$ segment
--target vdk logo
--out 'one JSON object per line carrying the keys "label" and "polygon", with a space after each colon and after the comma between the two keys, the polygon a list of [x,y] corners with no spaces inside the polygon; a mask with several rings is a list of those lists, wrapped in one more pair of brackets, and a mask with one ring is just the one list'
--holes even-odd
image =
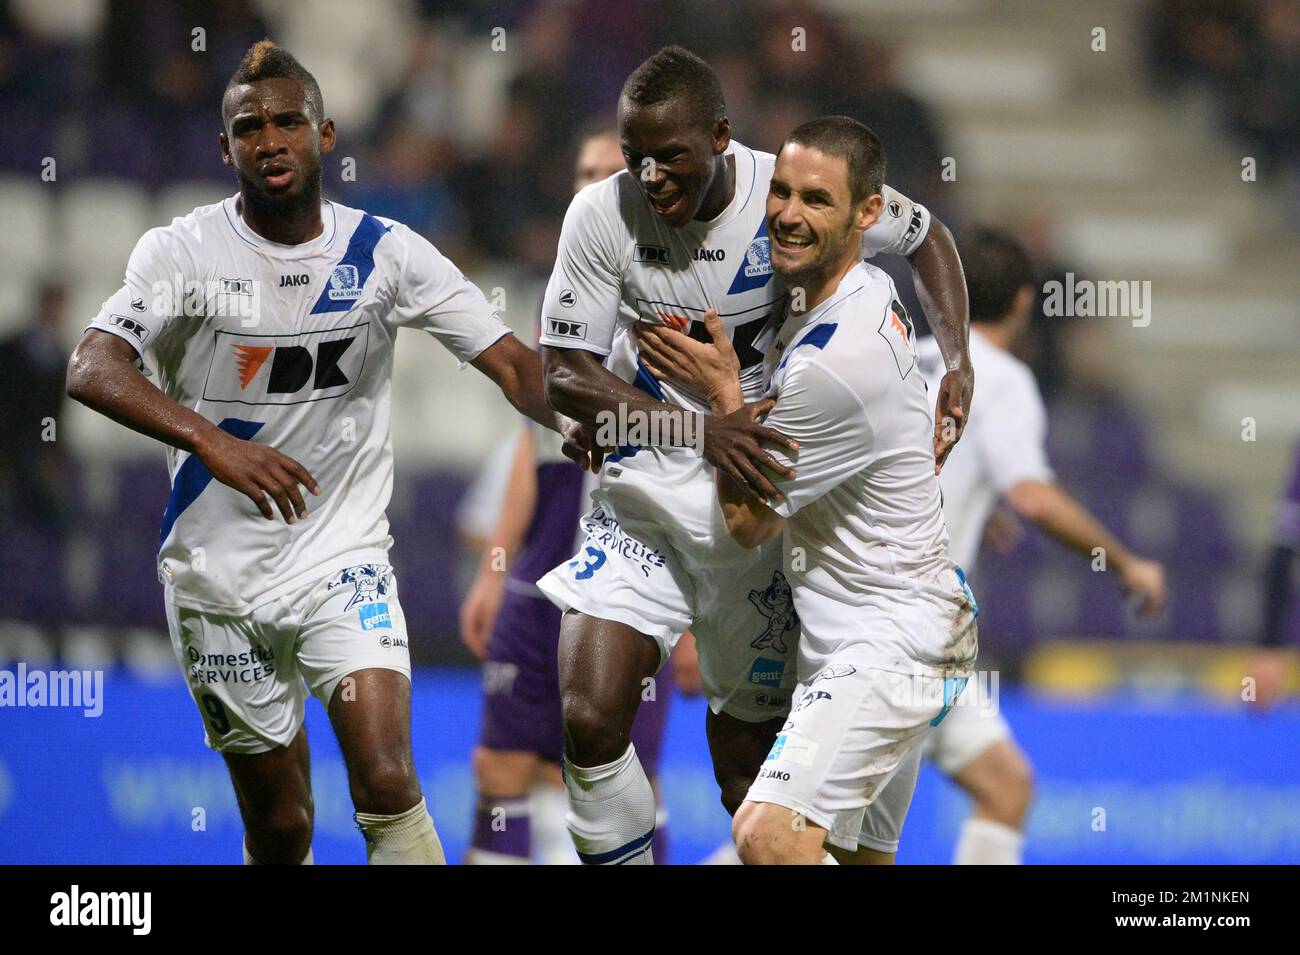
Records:
{"label": "vdk logo", "polygon": [[347,328],[280,336],[245,336],[219,331],[203,394],[205,400],[253,404],[288,404],[338,397],[351,389],[363,369],[368,342],[368,323]]}
{"label": "vdk logo", "polygon": [[586,323],[553,318],[548,318],[549,333],[554,336],[581,339],[586,339]]}

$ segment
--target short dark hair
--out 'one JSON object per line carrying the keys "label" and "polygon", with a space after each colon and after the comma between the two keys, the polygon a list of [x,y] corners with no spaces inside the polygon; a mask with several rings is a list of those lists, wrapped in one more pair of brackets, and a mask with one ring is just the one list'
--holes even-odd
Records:
{"label": "short dark hair", "polygon": [[323,97],[317,80],[292,54],[269,39],[263,39],[254,44],[245,54],[226,87],[227,93],[234,86],[248,84],[267,79],[294,79],[302,83],[307,101],[318,123],[324,119]]}
{"label": "short dark hair", "polygon": [[1024,286],[1035,286],[1036,277],[1032,263],[1025,249],[1007,233],[990,227],[978,227],[967,235],[959,245],[967,286],[971,322],[998,323],[1006,318],[1019,292]]}
{"label": "short dark hair", "polygon": [[869,196],[881,192],[885,178],[886,157],[883,145],[873,132],[863,124],[847,116],[828,116],[812,120],[799,126],[787,136],[785,143],[794,143],[816,149],[824,153],[844,159],[847,163],[850,194],[854,204]]}
{"label": "short dark hair", "polygon": [[727,113],[720,81],[708,63],[694,53],[678,45],[670,45],[662,48],[639,65],[629,76],[622,87],[621,96],[635,106],[652,106],[671,101],[685,101],[693,117],[710,128]]}

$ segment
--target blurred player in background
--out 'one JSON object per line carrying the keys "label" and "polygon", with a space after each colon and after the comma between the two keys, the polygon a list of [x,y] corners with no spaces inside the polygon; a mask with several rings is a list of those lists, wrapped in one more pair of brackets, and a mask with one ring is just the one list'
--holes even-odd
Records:
{"label": "blurred player in background", "polygon": [[[477,792],[475,825],[466,861],[473,864],[526,863],[541,855],[537,830],[551,821],[543,818],[557,804],[549,796],[558,791],[562,808],[565,794],[559,765],[564,747],[557,659],[561,612],[537,589],[536,580],[572,554],[581,514],[587,508],[591,487],[582,469],[561,454],[559,435],[528,426],[515,444],[495,531],[488,538],[477,575],[461,608],[461,638],[484,663],[484,716],[473,764]],[[693,639],[687,636],[673,652],[673,666],[662,670],[651,698],[643,699],[630,735],[657,795],[658,764],[676,668],[692,669]],[[624,168],[616,131],[608,127],[586,135],[579,144],[575,173],[575,192]],[[667,815],[659,799],[653,848],[655,859],[667,862]],[[572,844],[565,839],[568,857],[573,858]],[[688,691],[697,680],[686,677]]]}
{"label": "blurred player in background", "polygon": [[[1014,513],[1089,559],[1097,547],[1104,550],[1107,569],[1116,573],[1122,586],[1139,600],[1142,615],[1158,615],[1166,600],[1164,567],[1129,550],[1056,481],[1046,454],[1047,414],[1032,371],[1009,350],[1031,319],[1035,295],[1033,266],[1024,250],[1009,235],[983,228],[962,242],[970,311],[970,355],[981,384],[981,405],[947,462],[940,478],[953,558],[961,567],[972,568],[996,503],[1003,499]],[[1032,766],[1013,738],[1007,722],[995,709],[958,704],[926,742],[925,751],[941,770],[971,795],[975,805],[960,834],[954,861],[958,864],[1018,864],[1022,861],[1023,827],[1032,796]],[[918,346],[921,368],[932,388],[944,371],[938,344],[928,338]]]}
{"label": "blurred player in background", "polygon": [[[159,563],[171,640],[205,724],[207,745],[224,755],[245,825],[244,856],[247,863],[310,863],[313,807],[303,709],[309,688],[325,706],[345,759],[356,818],[371,863],[443,863],[443,853],[416,776],[410,745],[410,666],[405,622],[388,556],[391,540],[384,512],[393,487],[390,414],[393,349],[399,327],[421,328],[498,384],[514,407],[553,427],[536,354],[513,337],[479,291],[427,241],[403,225],[321,199],[322,158],[336,143],[317,82],[289,53],[264,39],[249,50],[224,91],[221,150],[239,182],[239,194],[145,233],[129,259],[124,286],[106,301],[68,363],[67,393],[98,411],[168,445],[173,490],[163,518]],[[158,362],[159,388],[141,373],[146,352]],[[316,496],[310,515],[301,487]]]}
{"label": "blurred player in background", "polygon": [[[759,442],[785,442],[779,433],[756,425],[752,408],[710,416],[708,402],[691,390],[656,380],[640,362],[630,328],[638,321],[670,325],[707,339],[703,316],[715,308],[739,357],[747,398],[762,394],[763,335],[787,294],[772,272],[764,203],[775,157],[732,141],[720,80],[706,62],[681,47],[664,47],[627,78],[619,100],[620,143],[628,171],[583,189],[569,207],[542,313],[548,393],[554,407],[591,428],[609,420],[679,423],[642,447],[623,442],[609,459],[576,556],[544,577],[537,586],[566,611],[560,642],[560,676],[566,736],[565,778],[570,797],[570,830],[583,861],[602,864],[651,863],[654,797],[629,737],[643,682],[658,670],[685,629],[696,633],[701,680],[710,705],[706,728],[723,803],[732,813],[738,808],[789,709],[798,632],[778,543],[753,551],[740,546],[720,527],[713,490],[714,467],[762,499],[781,499],[765,472],[788,473]],[[935,452],[941,461],[964,421],[973,382],[966,349],[965,293],[960,264],[949,233],[922,207],[882,185],[883,212],[862,237],[861,254],[894,253],[910,256],[951,369],[939,392],[940,416],[949,427],[934,429]],[[688,421],[702,432],[696,447],[684,437]]]}
{"label": "blurred player in background", "polygon": [[[792,292],[791,303],[773,324],[776,333],[762,365],[769,425],[799,442],[794,453],[776,452],[797,473],[775,477],[783,498],[769,507],[746,494],[722,471],[715,473],[716,493],[728,534],[746,549],[783,540],[786,571],[802,628],[798,649],[798,684],[789,716],[733,820],[737,852],[747,864],[891,863],[917,779],[922,741],[950,710],[976,659],[976,606],[961,569],[951,561],[932,442],[933,424],[926,384],[916,369],[914,328],[889,275],[861,260],[862,235],[883,213],[884,148],[865,126],[847,117],[826,117],[803,124],[789,135],[778,154],[765,204],[773,267]],[[745,404],[737,355],[712,310],[707,321],[712,346],[667,328],[637,327],[643,363],[659,378],[677,381],[710,398],[714,415],[727,415]]]}
{"label": "blurred player in background", "polygon": [[1294,652],[1285,648],[1289,620],[1288,615],[1293,599],[1293,579],[1295,559],[1300,548],[1300,443],[1296,443],[1292,471],[1283,489],[1274,530],[1274,541],[1266,561],[1263,589],[1264,611],[1258,649],[1251,662],[1248,674],[1256,679],[1256,702],[1265,709],[1277,702],[1285,693]]}

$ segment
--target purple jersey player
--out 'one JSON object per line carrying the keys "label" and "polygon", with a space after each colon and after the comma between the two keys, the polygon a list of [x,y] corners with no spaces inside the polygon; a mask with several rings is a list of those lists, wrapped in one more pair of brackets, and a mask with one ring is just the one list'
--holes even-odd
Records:
{"label": "purple jersey player", "polygon": [[[522,433],[509,468],[503,510],[461,614],[462,639],[484,660],[484,716],[473,763],[478,794],[474,832],[467,863],[527,862],[533,857],[533,829],[529,795],[535,784],[551,783],[564,798],[559,766],[564,746],[556,653],[562,613],[536,588],[536,581],[573,554],[580,514],[588,507],[584,473],[560,454],[559,443],[531,429]],[[633,743],[652,781],[657,774],[660,747],[673,685],[673,667],[662,669],[651,686],[647,686],[632,731]],[[608,130],[589,135],[582,142],[577,163],[577,188],[612,175],[624,167],[615,132]],[[692,645],[679,646],[673,660],[689,690]],[[656,858],[665,858],[667,848],[662,813],[653,845]]]}

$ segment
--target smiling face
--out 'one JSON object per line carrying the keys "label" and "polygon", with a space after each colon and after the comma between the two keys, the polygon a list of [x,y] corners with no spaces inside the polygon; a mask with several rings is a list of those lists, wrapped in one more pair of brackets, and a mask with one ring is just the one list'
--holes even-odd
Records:
{"label": "smiling face", "polygon": [[292,205],[318,194],[321,174],[321,155],[333,149],[335,139],[333,121],[314,116],[302,83],[296,79],[272,78],[230,87],[223,102],[226,130],[220,137],[224,163],[234,168],[241,184],[241,191],[259,206]]}
{"label": "smiling face", "polygon": [[620,145],[625,162],[659,220],[672,227],[682,227],[699,215],[708,198],[715,198],[726,176],[726,164],[722,158],[730,142],[729,124],[723,117],[710,128],[694,118],[690,109],[674,101],[642,106],[621,98],[618,112]]}
{"label": "smiling face", "polygon": [[850,190],[848,164],[845,159],[796,142],[787,142],[779,153],[769,188],[766,210],[773,270],[788,282],[805,281],[826,274],[860,256],[861,235],[879,216],[884,199],[877,193],[854,203]]}

